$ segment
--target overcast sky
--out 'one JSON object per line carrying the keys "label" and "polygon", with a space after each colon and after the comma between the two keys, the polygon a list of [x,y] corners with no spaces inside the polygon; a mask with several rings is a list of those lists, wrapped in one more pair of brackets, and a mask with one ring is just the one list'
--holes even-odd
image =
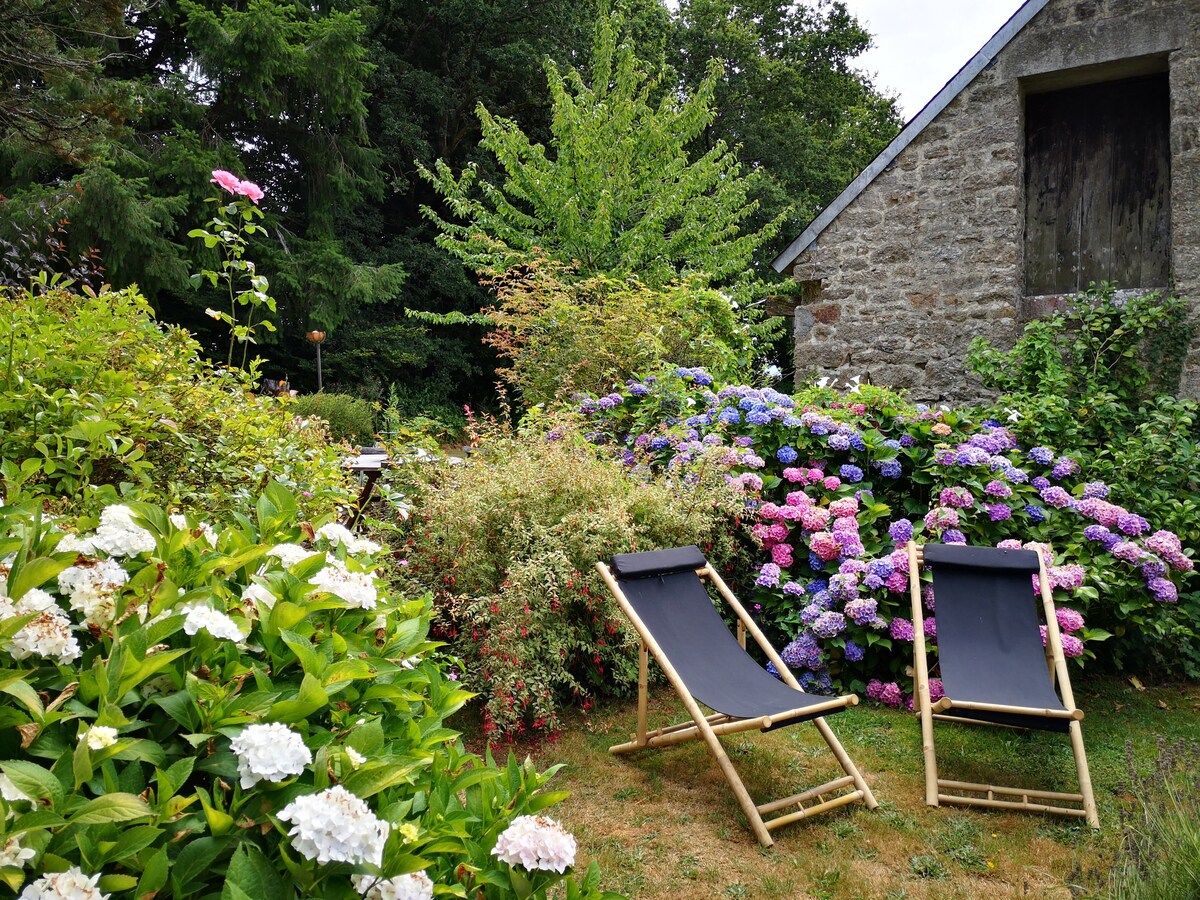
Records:
{"label": "overcast sky", "polygon": [[858,68],[874,74],[876,85],[885,92],[898,94],[902,112],[906,120],[914,116],[1022,5],[1022,0],[846,0],[847,6],[874,36],[875,46],[857,60]]}

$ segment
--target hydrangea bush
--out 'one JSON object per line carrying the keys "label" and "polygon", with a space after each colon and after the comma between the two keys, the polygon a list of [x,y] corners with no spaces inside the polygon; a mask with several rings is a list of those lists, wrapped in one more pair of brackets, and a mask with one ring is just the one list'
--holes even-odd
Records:
{"label": "hydrangea bush", "polygon": [[48,519],[37,502],[0,506],[0,868],[0,879],[23,898],[255,897],[396,898],[542,896],[555,883],[571,898],[600,898],[597,871],[575,880],[573,844],[522,839],[508,831],[565,796],[540,791],[548,775],[511,760],[504,770],[465,752],[445,720],[471,696],[450,678],[428,637],[428,603],[388,593],[377,576],[381,547],[331,522],[317,529],[303,520],[289,491],[272,483],[252,511],[222,528],[145,503],[109,501],[96,518]]}
{"label": "hydrangea bush", "polygon": [[[904,670],[911,662],[912,629],[906,544],[910,540],[1026,547],[1042,552],[1051,573],[1067,655],[1080,660],[1095,657],[1097,642],[1106,640],[1104,659],[1118,660],[1148,639],[1191,630],[1175,610],[1180,585],[1194,566],[1176,534],[1157,528],[1144,516],[1108,501],[1109,486],[1089,479],[1073,456],[1044,446],[1022,447],[1004,423],[909,403],[892,392],[855,385],[845,394],[819,387],[794,398],[769,388],[716,385],[703,369],[678,368],[598,398],[584,397],[579,406],[594,442],[612,448],[635,477],[644,472],[674,472],[686,480],[699,466],[722,465],[728,481],[742,493],[754,536],[751,607],[784,648],[783,657],[811,691],[857,690],[896,707],[910,701]],[[936,597],[925,589],[926,637],[936,647]]]}

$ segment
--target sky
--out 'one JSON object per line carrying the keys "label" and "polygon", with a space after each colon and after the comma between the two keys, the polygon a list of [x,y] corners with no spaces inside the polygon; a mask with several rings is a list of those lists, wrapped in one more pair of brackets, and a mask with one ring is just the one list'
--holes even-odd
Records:
{"label": "sky", "polygon": [[912,118],[1022,5],[1022,0],[845,0],[847,7],[873,35],[875,46],[856,60],[856,67],[874,75],[875,85],[886,93],[898,95],[904,120]]}

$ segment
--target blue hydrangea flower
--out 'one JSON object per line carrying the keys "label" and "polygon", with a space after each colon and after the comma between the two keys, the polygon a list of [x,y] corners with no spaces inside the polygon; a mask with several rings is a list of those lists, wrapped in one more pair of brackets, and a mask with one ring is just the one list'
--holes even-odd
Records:
{"label": "blue hydrangea flower", "polygon": [[1033,523],[1043,523],[1046,519],[1044,508],[1031,504],[1024,506],[1025,511]]}
{"label": "blue hydrangea flower", "polygon": [[852,464],[844,464],[839,468],[839,472],[843,480],[853,483],[860,482],[863,478],[863,471],[859,467]]}
{"label": "blue hydrangea flower", "polygon": [[1034,447],[1028,451],[1028,458],[1042,465],[1050,465],[1054,459],[1054,453],[1050,448],[1044,447]]}
{"label": "blue hydrangea flower", "polygon": [[740,424],[741,420],[741,413],[733,406],[722,409],[718,416],[718,421],[729,424]]}
{"label": "blue hydrangea flower", "polygon": [[761,426],[769,424],[772,420],[769,411],[759,409],[755,409],[747,413],[746,417],[746,421],[750,424]]}
{"label": "blue hydrangea flower", "polygon": [[807,593],[815,595],[828,590],[828,581],[824,579],[815,579],[809,583],[806,589]]}
{"label": "blue hydrangea flower", "polygon": [[889,478],[899,478],[903,473],[901,464],[895,460],[890,460],[884,462],[878,463],[878,468],[882,476]]}
{"label": "blue hydrangea flower", "polygon": [[857,662],[862,660],[865,655],[865,649],[852,641],[846,641],[844,650],[845,659],[849,662]]}
{"label": "blue hydrangea flower", "polygon": [[802,424],[800,419],[793,415],[788,415],[782,420],[782,424],[786,427],[798,427]]}
{"label": "blue hydrangea flower", "polygon": [[651,439],[649,445],[652,450],[660,450],[670,446],[671,443],[670,438],[664,435],[660,435]]}
{"label": "blue hydrangea flower", "polygon": [[629,387],[629,392],[632,396],[639,397],[643,397],[650,394],[650,388],[641,383],[635,383]]}
{"label": "blue hydrangea flower", "polygon": [[838,433],[830,436],[828,444],[834,450],[844,451],[850,449],[850,438],[846,435]]}
{"label": "blue hydrangea flower", "polygon": [[789,465],[798,459],[798,452],[790,446],[784,444],[776,453],[776,457],[779,462],[785,465]]}

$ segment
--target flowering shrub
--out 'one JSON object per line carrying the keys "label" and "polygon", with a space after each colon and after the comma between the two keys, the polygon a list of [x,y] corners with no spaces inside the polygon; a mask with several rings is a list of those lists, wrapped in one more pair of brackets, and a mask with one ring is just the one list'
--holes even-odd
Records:
{"label": "flowering shrub", "polygon": [[[559,853],[553,873],[492,853],[515,818],[536,815],[563,795],[538,793],[546,776],[511,760],[506,770],[464,753],[445,720],[471,696],[449,679],[428,638],[428,605],[383,591],[374,573],[381,547],[332,524],[313,530],[286,489],[272,483],[249,515],[222,529],[145,503],[108,504],[95,518],[44,520],[39,503],[0,506],[0,660],[0,718],[0,877],[23,898],[180,897],[432,897],[434,891],[459,896],[541,896],[574,861]],[[578,884],[568,874],[567,897],[600,898],[593,870]]]}
{"label": "flowering shrub", "polygon": [[337,464],[342,451],[332,448],[322,426],[296,419],[286,401],[252,395],[256,373],[213,367],[202,360],[199,345],[184,331],[157,325],[145,300],[134,290],[79,295],[60,290],[33,293],[0,289],[0,319],[10,331],[0,345],[0,469],[7,497],[52,497],[57,506],[89,509],[93,486],[134,484],[140,498],[221,515],[251,507],[268,480],[281,481],[294,490],[308,514],[324,513],[351,495],[351,488]]}
{"label": "flowering shrub", "polygon": [[[715,451],[756,519],[751,531],[758,547],[753,609],[784,647],[782,656],[811,691],[853,688],[895,706],[907,702],[901,674],[912,659],[907,540],[1027,547],[1043,552],[1062,612],[1066,655],[1081,659],[1094,656],[1094,642],[1111,638],[1107,659],[1121,659],[1128,634],[1161,635],[1186,626],[1173,616],[1179,583],[1193,568],[1176,534],[1154,528],[1146,518],[1106,500],[1108,485],[1087,479],[1076,459],[1044,447],[1023,448],[1005,425],[912,404],[889,392],[863,386],[845,395],[819,388],[794,399],[767,388],[715,385],[705,371],[682,368],[637,382],[600,399],[585,398],[579,407],[597,442],[617,447],[628,468],[683,472]],[[936,647],[936,598],[926,589],[926,635]]]}
{"label": "flowering shrub", "polygon": [[464,684],[485,698],[483,729],[491,742],[552,735],[559,729],[559,707],[565,700],[588,709],[595,695],[625,693],[637,684],[636,637],[599,580],[594,564],[616,553],[695,543],[707,548],[716,562],[728,555],[729,547],[711,542],[734,494],[653,480],[634,483],[624,477],[620,466],[600,456],[570,428],[549,427],[515,435],[493,430],[477,436],[479,447],[461,466],[432,465],[421,468],[427,480],[413,513],[407,570],[413,579],[435,592],[438,636],[452,642],[465,667]]}

